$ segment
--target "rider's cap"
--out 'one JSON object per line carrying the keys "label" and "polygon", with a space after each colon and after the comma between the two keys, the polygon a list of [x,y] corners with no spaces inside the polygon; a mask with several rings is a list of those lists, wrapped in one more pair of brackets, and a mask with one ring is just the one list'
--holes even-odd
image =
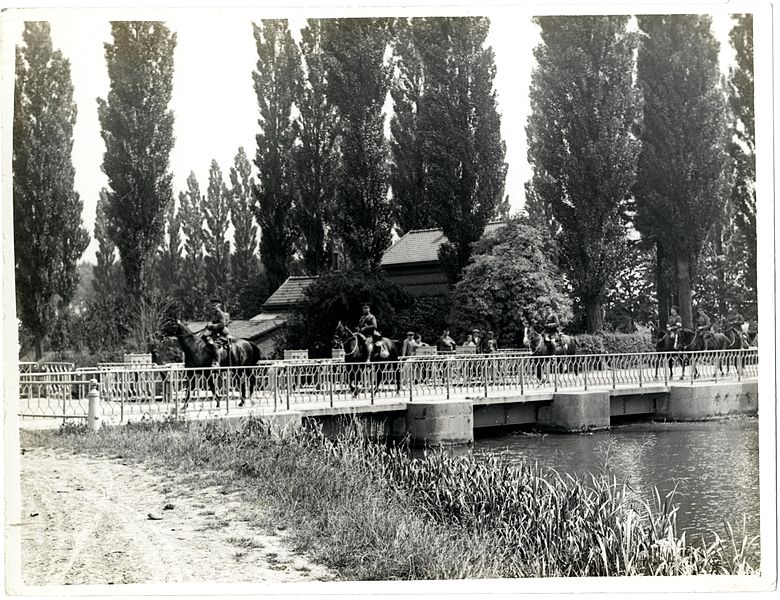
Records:
{"label": "rider's cap", "polygon": [[673,305],[670,308],[670,310],[674,310],[677,311],[680,309],[677,306]]}
{"label": "rider's cap", "polygon": [[364,308],[366,307],[370,308],[370,303],[366,302],[363,302],[361,306]]}
{"label": "rider's cap", "polygon": [[475,328],[471,331],[474,332],[479,332],[479,329],[477,328]]}
{"label": "rider's cap", "polygon": [[550,302],[546,302],[543,304],[543,308],[550,307],[552,307],[552,304]]}
{"label": "rider's cap", "polygon": [[222,302],[220,299],[216,298],[212,298],[211,301],[212,304],[221,304]]}
{"label": "rider's cap", "polygon": [[413,336],[414,334],[414,332],[413,331],[409,331],[405,334],[408,336]]}

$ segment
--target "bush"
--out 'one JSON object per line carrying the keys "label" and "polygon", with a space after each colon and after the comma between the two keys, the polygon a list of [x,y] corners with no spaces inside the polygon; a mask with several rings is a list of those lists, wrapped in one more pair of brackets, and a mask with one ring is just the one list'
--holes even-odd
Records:
{"label": "bush", "polygon": [[396,335],[403,337],[406,331],[410,330],[420,334],[424,341],[433,345],[445,328],[451,328],[448,321],[448,317],[451,301],[449,294],[441,295],[415,297],[410,307],[398,313],[398,331]]}
{"label": "bush", "polygon": [[626,334],[622,333],[582,334],[574,336],[578,347],[577,352],[580,354],[617,354],[630,353],[653,352],[654,348],[650,335],[647,332]]}

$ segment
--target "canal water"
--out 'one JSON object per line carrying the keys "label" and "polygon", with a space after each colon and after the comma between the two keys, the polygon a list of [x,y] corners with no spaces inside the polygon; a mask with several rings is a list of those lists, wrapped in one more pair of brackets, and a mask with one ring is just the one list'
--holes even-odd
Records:
{"label": "canal water", "polygon": [[[711,541],[713,531],[722,537],[726,534],[724,521],[730,522],[737,538],[741,539],[744,519],[744,531],[749,537],[758,536],[760,528],[759,515],[759,456],[758,421],[754,417],[718,421],[679,423],[643,422],[614,426],[608,431],[583,434],[546,434],[519,432],[475,440],[474,452],[478,456],[497,452],[512,461],[526,460],[550,467],[561,473],[584,475],[602,472],[606,463],[619,482],[626,478],[633,488],[649,501],[655,485],[662,497],[676,487],[673,503],[679,506],[677,515],[678,535],[686,530],[686,539],[698,542],[702,534]],[[756,558],[759,554],[758,542],[752,554]]]}

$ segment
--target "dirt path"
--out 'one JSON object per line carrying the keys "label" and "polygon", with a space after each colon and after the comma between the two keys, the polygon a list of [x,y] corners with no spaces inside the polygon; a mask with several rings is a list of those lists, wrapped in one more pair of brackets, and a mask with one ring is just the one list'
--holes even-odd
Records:
{"label": "dirt path", "polygon": [[21,527],[22,580],[28,585],[218,582],[280,582],[329,580],[334,577],[324,568],[310,563],[286,542],[284,531],[268,529],[261,509],[240,498],[237,492],[228,493],[181,475],[166,476],[120,460],[63,453],[45,448],[25,449],[21,459],[22,522]]}

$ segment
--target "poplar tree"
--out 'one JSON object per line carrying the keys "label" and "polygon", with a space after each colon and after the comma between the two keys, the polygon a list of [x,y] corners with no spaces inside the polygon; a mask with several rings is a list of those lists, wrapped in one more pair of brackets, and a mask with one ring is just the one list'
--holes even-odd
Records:
{"label": "poplar tree", "polygon": [[166,210],[166,235],[164,241],[160,246],[158,258],[156,264],[157,268],[158,288],[168,295],[178,288],[183,266],[181,231],[181,214],[176,209],[173,197]]}
{"label": "poplar tree", "polygon": [[94,232],[95,239],[98,243],[98,248],[96,254],[96,264],[93,268],[93,287],[99,299],[105,299],[116,293],[121,283],[121,272],[118,272],[118,266],[115,259],[116,247],[108,233],[108,218],[107,214],[108,192],[104,187],[100,192],[97,204]]}
{"label": "poplar tree", "polygon": [[410,230],[436,227],[434,210],[435,199],[426,193],[425,182],[426,161],[423,146],[425,133],[420,130],[420,114],[425,89],[422,59],[418,50],[419,38],[418,32],[423,19],[401,19],[397,24],[397,37],[394,49],[397,67],[391,89],[394,111],[391,121],[391,156],[390,181],[393,197],[393,215],[397,232],[400,236]]}
{"label": "poplar tree", "polygon": [[730,103],[734,117],[732,128],[733,140],[729,147],[735,168],[735,176],[730,200],[735,212],[735,222],[743,236],[746,246],[747,272],[745,282],[750,292],[751,299],[755,302],[757,298],[757,246],[755,172],[755,122],[754,91],[753,14],[741,14],[735,16],[735,24],[730,33],[730,41],[736,53],[735,64],[730,70],[728,83]]}
{"label": "poplar tree", "polygon": [[230,170],[229,176],[230,182],[230,216],[234,231],[234,251],[231,257],[231,270],[234,286],[244,286],[252,276],[256,274],[258,268],[256,255],[257,247],[257,227],[254,221],[254,214],[252,208],[254,204],[252,193],[253,179],[251,173],[251,165],[243,147],[240,147],[234,159],[234,165]]}
{"label": "poplar tree", "polygon": [[45,22],[26,22],[22,36],[23,44],[16,48],[16,75],[14,93],[13,138],[13,208],[17,313],[24,326],[31,332],[36,360],[42,357],[42,342],[55,324],[58,309],[70,302],[78,283],[77,262],[89,243],[88,233],[82,226],[81,216],[83,204],[74,188],[74,169],[72,161],[73,130],[77,113],[74,101],[69,61],[52,44],[49,24]]}
{"label": "poplar tree", "polygon": [[[637,77],[644,95],[644,116],[640,134],[642,145],[635,188],[636,204],[636,225],[643,235],[656,241],[660,261],[658,271],[659,310],[662,306],[663,274],[672,267],[677,280],[672,282],[684,327],[692,327],[692,292],[697,276],[697,263],[706,235],[721,216],[728,193],[731,162],[728,154],[729,132],[725,94],[721,84],[718,60],[719,46],[711,31],[711,18],[706,15],[650,15],[638,17],[639,26],[644,35],[638,56]],[[666,315],[661,311],[660,318],[665,321]]]}
{"label": "poplar tree", "polygon": [[340,127],[340,146],[342,161],[337,175],[336,210],[335,228],[349,259],[356,268],[368,270],[378,267],[382,256],[389,244],[392,224],[392,211],[388,196],[388,151],[384,136],[384,118],[383,107],[392,78],[392,66],[385,61],[385,54],[392,35],[392,20],[384,18],[329,19],[323,28],[322,47],[326,54],[327,66],[327,95],[337,110]]}
{"label": "poplar tree", "polygon": [[295,151],[297,203],[294,210],[294,218],[300,237],[296,246],[302,257],[305,271],[309,274],[317,274],[327,268],[329,259],[328,245],[332,240],[332,228],[335,198],[335,173],[338,167],[337,120],[336,110],[327,95],[327,81],[322,41],[323,21],[318,19],[310,19],[301,33],[301,50],[305,65],[306,75],[300,97],[296,102],[299,112],[295,125],[300,144]]}
{"label": "poplar tree", "polygon": [[212,160],[209,171],[209,180],[204,208],[205,221],[207,226],[204,232],[205,265],[206,287],[208,294],[213,296],[223,294],[228,290],[230,282],[230,243],[227,239],[227,231],[229,223],[230,199],[230,194],[224,182],[221,170],[216,160]]}
{"label": "poplar tree", "polygon": [[176,37],[162,22],[125,21],[111,23],[113,42],[104,44],[110,85],[107,99],[98,99],[98,114],[102,136],[106,146],[102,168],[109,180],[108,206],[109,232],[119,250],[128,290],[144,296],[149,286],[150,267],[163,235],[166,209],[172,198],[172,175],[169,171],[169,155],[174,142],[173,132],[174,114],[168,107],[172,93],[173,61]]}
{"label": "poplar tree", "polygon": [[254,189],[256,202],[255,215],[261,230],[260,249],[262,260],[267,270],[271,288],[275,290],[289,275],[296,236],[292,211],[295,197],[293,156],[295,137],[292,108],[296,99],[300,97],[301,77],[300,53],[291,36],[286,19],[262,20],[260,26],[253,24],[254,34],[258,56],[253,78],[260,115],[258,122],[261,131],[256,135],[257,147],[255,163],[258,169],[258,182]]}
{"label": "poplar tree", "polygon": [[202,287],[204,280],[203,250],[204,244],[204,223],[205,217],[203,209],[205,199],[200,190],[199,184],[193,171],[187,178],[187,191],[179,193],[179,213],[181,218],[182,232],[184,236],[184,271],[183,282],[189,289],[198,289]]}
{"label": "poplar tree", "polygon": [[528,156],[534,172],[527,191],[533,200],[549,207],[549,212],[536,218],[541,222],[553,215],[557,229],[555,233],[560,263],[573,287],[573,293],[585,308],[588,332],[596,333],[603,329],[602,303],[615,282],[620,266],[620,258],[627,252],[625,228],[627,205],[635,179],[640,145],[634,134],[641,117],[641,96],[633,81],[638,35],[627,31],[629,16],[538,17],[535,21],[541,28],[541,43],[535,50],[537,65],[533,72],[530,95],[532,111],[527,126]]}
{"label": "poplar tree", "polygon": [[482,237],[485,225],[503,211],[503,197],[507,166],[505,162],[505,144],[501,138],[500,123],[493,86],[496,70],[493,50],[485,44],[490,21],[485,17],[429,18],[422,23],[417,50],[420,54],[424,71],[425,91],[419,113],[418,129],[423,132],[422,151],[426,161],[426,191],[434,203],[434,219],[449,240],[439,249],[439,258],[452,282],[458,279],[471,254],[471,245]]}

